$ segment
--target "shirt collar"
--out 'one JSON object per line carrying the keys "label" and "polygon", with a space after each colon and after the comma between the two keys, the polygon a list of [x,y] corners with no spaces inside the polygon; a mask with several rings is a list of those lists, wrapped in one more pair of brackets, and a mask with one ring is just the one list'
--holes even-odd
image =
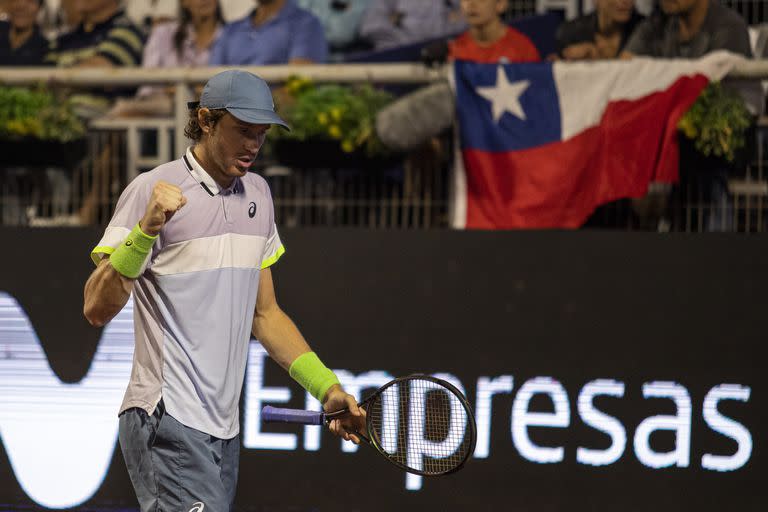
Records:
{"label": "shirt collar", "polygon": [[212,196],[218,195],[220,192],[220,188],[213,178],[208,174],[196,159],[192,150],[193,146],[187,147],[187,149],[183,159],[187,168],[187,169],[194,179]]}

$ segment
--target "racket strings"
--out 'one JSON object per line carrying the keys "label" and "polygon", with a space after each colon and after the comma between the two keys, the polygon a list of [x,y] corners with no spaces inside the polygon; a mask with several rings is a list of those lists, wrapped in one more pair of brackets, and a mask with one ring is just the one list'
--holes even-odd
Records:
{"label": "racket strings", "polygon": [[383,453],[396,463],[422,474],[439,475],[453,470],[465,461],[471,448],[473,436],[468,434],[472,426],[465,406],[460,399],[447,388],[431,380],[420,378],[412,378],[385,389],[369,406],[367,410],[370,432]]}

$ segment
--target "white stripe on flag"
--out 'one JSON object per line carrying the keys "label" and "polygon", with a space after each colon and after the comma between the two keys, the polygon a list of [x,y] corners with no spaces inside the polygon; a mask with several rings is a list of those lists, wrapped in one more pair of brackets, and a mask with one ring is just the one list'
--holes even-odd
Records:
{"label": "white stripe on flag", "polygon": [[721,80],[737,64],[745,59],[741,56],[724,51],[718,51],[696,60],[670,59],[655,59],[639,57],[624,61],[566,62],[557,62],[553,64],[553,74],[560,104],[562,128],[562,140],[566,140],[591,127],[598,125],[609,102],[623,100],[635,100],[667,89],[683,76],[704,75],[711,81]]}

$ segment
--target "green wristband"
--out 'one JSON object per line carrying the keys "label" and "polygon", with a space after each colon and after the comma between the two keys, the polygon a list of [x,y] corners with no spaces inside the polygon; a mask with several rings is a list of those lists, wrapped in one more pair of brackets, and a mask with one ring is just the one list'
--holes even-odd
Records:
{"label": "green wristband", "polygon": [[129,278],[135,279],[140,275],[142,267],[152,248],[152,247],[158,236],[150,236],[142,232],[138,223],[121,244],[110,256],[110,262],[117,272]]}
{"label": "green wristband", "polygon": [[313,352],[308,352],[301,355],[294,360],[289,369],[289,375],[314,397],[322,402],[329,388],[334,385],[339,383],[337,376],[321,362],[317,355]]}

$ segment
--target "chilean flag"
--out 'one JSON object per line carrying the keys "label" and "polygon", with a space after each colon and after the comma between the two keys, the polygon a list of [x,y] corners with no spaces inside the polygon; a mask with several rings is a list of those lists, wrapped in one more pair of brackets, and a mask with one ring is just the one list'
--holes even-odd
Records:
{"label": "chilean flag", "polygon": [[451,218],[454,227],[481,229],[553,228],[578,228],[599,205],[622,198],[644,196],[651,182],[672,183],[678,181],[677,123],[708,83],[722,78],[743,58],[727,52],[716,52],[697,60],[659,60],[644,58],[618,61],[494,64],[455,61],[452,84],[456,95],[459,140],[455,167]]}

